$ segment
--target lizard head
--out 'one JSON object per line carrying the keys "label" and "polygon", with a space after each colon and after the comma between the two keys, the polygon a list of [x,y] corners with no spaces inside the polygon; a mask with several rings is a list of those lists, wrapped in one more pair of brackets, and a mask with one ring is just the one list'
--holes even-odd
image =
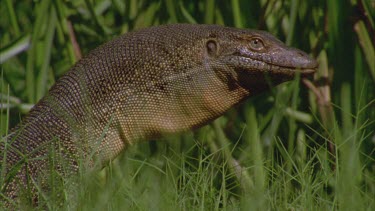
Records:
{"label": "lizard head", "polygon": [[267,32],[254,30],[243,30],[227,28],[228,31],[224,32],[210,34],[206,41],[206,57],[210,64],[214,64],[216,70],[219,74],[219,77],[228,81],[225,77],[233,77],[239,85],[253,91],[261,91],[270,85],[276,85],[285,81],[292,80],[298,72],[302,77],[313,74],[318,65],[317,61],[310,57],[303,51],[293,48],[287,46],[279,40]]}

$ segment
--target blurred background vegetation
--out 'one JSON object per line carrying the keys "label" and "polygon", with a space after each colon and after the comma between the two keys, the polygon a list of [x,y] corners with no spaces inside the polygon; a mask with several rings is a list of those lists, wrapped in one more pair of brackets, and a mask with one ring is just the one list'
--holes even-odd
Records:
{"label": "blurred background vegetation", "polygon": [[[375,24],[375,0],[316,0],[312,1],[292,0],[203,0],[199,1],[175,0],[40,0],[29,1],[0,0],[0,21],[1,107],[0,130],[3,137],[48,90],[54,82],[85,54],[106,41],[127,32],[150,26],[171,23],[201,23],[267,30],[288,44],[308,52],[319,61],[320,67],[313,79],[296,80],[273,88],[267,93],[256,96],[212,123],[198,130],[133,146],[106,168],[88,179],[84,177],[75,202],[80,209],[162,209],[166,208],[212,210],[222,209],[297,210],[325,209],[375,210],[375,164],[374,160],[375,136]],[[72,207],[71,201],[67,200],[63,203],[54,201],[54,196],[63,193],[68,196],[69,191],[62,187],[53,189],[40,205],[51,209]]]}

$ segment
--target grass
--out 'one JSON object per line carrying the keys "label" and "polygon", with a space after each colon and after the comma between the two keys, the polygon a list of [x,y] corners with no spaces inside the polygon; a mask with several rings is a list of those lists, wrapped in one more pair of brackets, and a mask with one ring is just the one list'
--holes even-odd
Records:
{"label": "grass", "polygon": [[320,66],[313,83],[297,77],[295,81],[278,86],[264,94],[254,97],[207,126],[192,132],[134,145],[101,171],[87,172],[82,170],[77,178],[58,181],[50,179],[54,187],[49,194],[42,194],[41,206],[52,210],[77,208],[83,210],[101,209],[110,210],[148,210],[152,209],[169,210],[369,210],[375,210],[375,173],[374,150],[375,112],[374,25],[375,10],[373,2],[364,0],[350,1],[302,1],[296,0],[222,1],[218,0],[194,1],[144,1],[128,0],[28,1],[0,0],[0,13],[4,14],[0,20],[1,106],[0,130],[3,137],[48,90],[50,86],[83,55],[102,43],[120,34],[148,26],[177,22],[200,23],[212,23],[245,28],[255,28],[269,31],[290,45],[309,52],[319,60]]}

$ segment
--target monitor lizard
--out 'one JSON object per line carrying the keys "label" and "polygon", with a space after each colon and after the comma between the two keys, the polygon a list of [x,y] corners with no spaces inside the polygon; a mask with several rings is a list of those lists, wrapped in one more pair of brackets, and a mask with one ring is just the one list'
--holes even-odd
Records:
{"label": "monitor lizard", "polygon": [[[77,159],[99,160],[103,164],[114,158],[128,146],[143,140],[150,140],[166,134],[184,131],[204,125],[224,114],[227,110],[252,96],[269,88],[269,81],[274,85],[293,79],[297,72],[306,75],[313,73],[318,63],[302,51],[287,46],[267,32],[255,30],[233,28],[214,25],[173,24],[153,27],[125,34],[96,48],[78,62],[52,86],[48,94],[35,105],[21,123],[13,129],[9,135],[0,141],[0,172],[4,177],[0,197],[6,201],[15,199],[19,194],[20,187],[27,187],[30,182],[29,177],[39,182],[43,177],[41,173],[48,167],[48,152],[53,148],[64,161],[74,173],[78,169]],[[62,171],[58,164],[56,171]]]}

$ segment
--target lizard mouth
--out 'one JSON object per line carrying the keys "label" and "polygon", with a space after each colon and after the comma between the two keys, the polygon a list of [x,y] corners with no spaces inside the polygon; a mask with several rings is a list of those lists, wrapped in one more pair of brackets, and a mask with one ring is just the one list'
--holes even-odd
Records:
{"label": "lizard mouth", "polygon": [[236,65],[250,71],[260,73],[265,73],[273,75],[276,77],[282,77],[291,78],[300,73],[302,77],[304,77],[313,74],[318,66],[318,64],[316,60],[312,58],[306,53],[300,50],[294,48],[286,47],[281,48],[272,48],[267,50],[267,52],[258,52],[254,51],[244,48],[239,49],[232,53],[232,59],[237,63]]}
{"label": "lizard mouth", "polygon": [[293,77],[297,74],[301,74],[302,77],[306,77],[316,73],[317,64],[314,59],[312,65],[308,65],[304,67],[302,65],[300,66],[291,66],[281,65],[276,63],[266,62],[259,59],[252,58],[248,56],[240,55],[236,55],[234,56],[236,61],[241,64],[238,66],[242,66],[244,70],[246,70],[261,73],[259,72],[270,73],[282,76]]}
{"label": "lizard mouth", "polygon": [[317,69],[309,68],[291,67],[281,66],[273,64],[267,64],[273,67],[268,71],[268,72],[284,74],[289,75],[301,74],[301,76],[308,76],[313,74],[317,71],[315,70]]}

